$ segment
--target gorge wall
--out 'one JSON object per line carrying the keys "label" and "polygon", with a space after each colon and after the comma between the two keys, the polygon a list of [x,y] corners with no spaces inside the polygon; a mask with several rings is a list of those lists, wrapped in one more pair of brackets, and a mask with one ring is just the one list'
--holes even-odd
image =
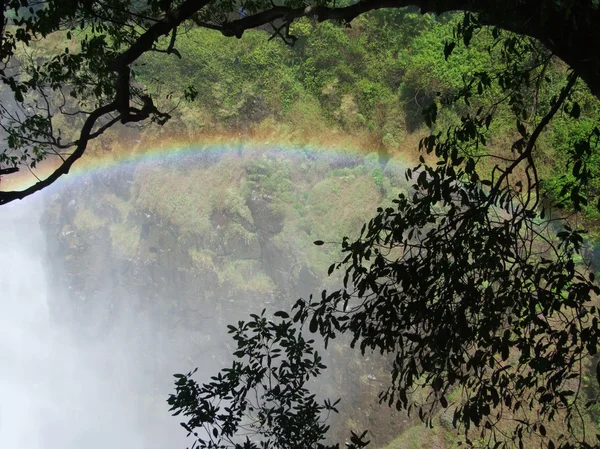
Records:
{"label": "gorge wall", "polygon": [[[408,189],[400,163],[382,163],[376,155],[366,156],[298,150],[292,151],[238,147],[225,150],[210,149],[93,171],[52,192],[45,207],[42,223],[47,242],[50,316],[87,345],[118,350],[128,361],[111,367],[117,372],[129,370],[138,380],[132,394],[140,404],[150,402],[158,410],[172,390],[172,374],[200,367],[198,380],[206,380],[231,361],[232,341],[226,336],[226,325],[263,310],[289,309],[296,299],[336,285],[339,280],[323,276],[338,256],[337,246],[314,247],[313,240],[340,241],[344,235],[354,236],[379,205],[387,205],[400,191]],[[377,404],[377,393],[384,384],[386,361],[373,356],[361,358],[341,340],[326,350],[327,380],[314,387],[321,396],[343,399],[340,416],[334,416],[332,438],[341,443],[354,431],[370,430],[374,446],[386,444],[408,425],[408,417]]]}

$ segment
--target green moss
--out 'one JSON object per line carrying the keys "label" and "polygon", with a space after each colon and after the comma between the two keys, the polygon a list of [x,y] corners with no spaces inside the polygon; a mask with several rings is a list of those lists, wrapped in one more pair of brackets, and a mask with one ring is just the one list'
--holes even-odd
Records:
{"label": "green moss", "polygon": [[247,230],[240,224],[236,222],[230,222],[227,226],[221,238],[225,243],[229,242],[233,242],[233,244],[237,244],[242,243],[246,246],[250,246],[256,242],[258,238],[256,234],[251,232]]}
{"label": "green moss", "polygon": [[126,221],[120,223],[114,224],[110,226],[110,233],[113,247],[118,255],[127,258],[131,258],[137,255],[140,241],[140,228]]}
{"label": "green moss", "polygon": [[273,291],[275,287],[273,283],[269,277],[261,271],[260,262],[252,260],[237,260],[226,263],[222,270],[218,272],[220,283],[236,290],[256,294],[265,294]]}
{"label": "green moss", "polygon": [[213,260],[214,254],[212,251],[204,249],[205,250],[198,250],[193,248],[189,250],[189,254],[192,260],[193,267],[199,272],[210,271],[216,272],[216,268]]}
{"label": "green moss", "polygon": [[291,197],[289,195],[292,189],[291,176],[291,162],[287,160],[275,159],[264,153],[264,156],[246,161],[247,183],[251,191],[255,191],[269,199],[270,202],[288,202]]}
{"label": "green moss", "polygon": [[95,214],[93,210],[85,207],[81,207],[76,213],[73,221],[77,229],[81,231],[95,231],[105,225],[106,221],[102,218]]}
{"label": "green moss", "polygon": [[127,218],[131,209],[131,203],[119,197],[113,193],[110,193],[103,196],[103,201],[105,202],[114,208],[119,211],[122,220],[128,219]]}
{"label": "green moss", "polygon": [[195,235],[209,235],[216,226],[210,221],[214,211],[218,209],[231,208],[242,217],[250,219],[249,211],[242,208],[243,200],[234,200],[235,189],[239,189],[239,181],[243,176],[243,170],[239,162],[226,158],[213,167],[207,168],[192,168],[183,173],[177,169],[161,167],[157,168],[143,168],[136,173],[135,184],[136,195],[135,200],[137,208],[143,211],[150,211],[165,218],[171,223],[178,226],[182,234],[189,237]]}
{"label": "green moss", "polygon": [[245,194],[238,189],[232,188],[228,188],[225,193],[223,202],[216,205],[215,209],[241,218],[250,224],[254,224],[254,221],[251,212],[246,203],[245,198]]}

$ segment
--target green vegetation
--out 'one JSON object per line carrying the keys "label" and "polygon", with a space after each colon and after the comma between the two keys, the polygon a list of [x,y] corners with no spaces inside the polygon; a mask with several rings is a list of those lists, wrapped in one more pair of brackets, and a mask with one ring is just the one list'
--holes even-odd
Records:
{"label": "green vegetation", "polygon": [[404,432],[396,439],[381,449],[426,449],[438,447],[447,447],[454,449],[452,445],[448,444],[448,440],[452,441],[452,436],[445,438],[439,434],[444,430],[437,427],[429,431],[425,430],[423,426],[415,425]]}
{"label": "green vegetation", "polygon": [[271,279],[261,271],[260,261],[238,260],[233,260],[226,266],[224,271],[219,273],[219,279],[221,283],[229,288],[241,291],[247,294],[264,295],[273,291],[275,287]]}
{"label": "green vegetation", "polygon": [[126,257],[133,257],[137,255],[140,242],[140,230],[129,223],[125,223],[121,222],[110,226],[110,233],[113,246],[119,255]]}
{"label": "green vegetation", "polygon": [[[299,41],[291,48],[278,40],[266,41],[264,31],[248,32],[245,38],[238,41],[228,39],[210,30],[195,27],[180,37],[179,51],[185,64],[167,55],[146,55],[136,72],[141,82],[171,95],[176,103],[187,86],[194,86],[197,102],[183,107],[176,123],[183,130],[194,130],[200,121],[205,131],[216,127],[224,130],[247,127],[272,117],[277,119],[277,126],[284,130],[288,123],[294,132],[326,130],[331,133],[335,128],[351,135],[369,134],[379,146],[397,152],[409,129],[414,132],[421,129],[420,109],[438,90],[449,91],[460,87],[463,66],[480,69],[490,64],[490,56],[480,48],[463,49],[448,65],[443,65],[443,41],[452,35],[453,22],[440,23],[428,15],[424,16],[414,12],[388,12],[361,17],[357,22],[360,34],[326,22],[318,26],[305,19],[294,24],[292,31],[298,33]],[[379,28],[393,21],[398,30],[410,25],[416,30],[414,35],[406,36],[387,33],[381,35]]]}
{"label": "green vegetation", "polygon": [[[356,235],[366,216],[371,216],[379,205],[390,204],[397,192],[409,190],[408,182],[399,176],[404,166],[393,159],[388,162],[385,175],[376,153],[365,157],[305,150],[264,150],[241,146],[238,153],[215,154],[211,163],[202,162],[203,153],[212,151],[199,149],[195,156],[186,158],[184,170],[176,156],[168,158],[162,166],[141,163],[137,166],[125,201],[111,190],[96,193],[96,202],[87,202],[84,196],[74,196],[78,205],[73,224],[83,237],[108,226],[115,254],[125,259],[143,257],[151,247],[158,246],[166,234],[173,236],[181,247],[186,249],[193,268],[199,273],[213,273],[224,287],[253,295],[274,291],[273,283],[260,265],[262,246],[273,246],[276,252],[289,255],[293,266],[285,267],[295,277],[302,266],[313,273],[323,273],[340,252],[336,248],[325,252],[311,244],[315,239],[325,237],[334,241],[341,235]],[[336,168],[337,164],[350,162],[352,167]],[[144,223],[153,223],[153,229],[143,231]],[[327,279],[327,285],[335,285],[335,279]]]}
{"label": "green vegetation", "polygon": [[[327,134],[351,136],[389,154],[403,154],[414,151],[415,139],[405,140],[412,135],[422,136],[428,131],[422,112],[438,97],[438,119],[432,131],[442,131],[461,124],[461,115],[494,104],[504,93],[499,85],[493,84],[469,107],[455,103],[453,107],[444,107],[444,103],[461,92],[466,82],[476,74],[492,72],[500,76],[507,67],[502,55],[503,50],[495,41],[490,30],[481,30],[468,47],[458,46],[446,62],[444,55],[444,43],[451,40],[460,15],[448,16],[442,20],[410,11],[384,11],[357,18],[353,29],[344,29],[328,22],[317,26],[306,18],[294,23],[292,30],[300,38],[292,48],[277,40],[267,41],[263,31],[249,31],[243,40],[230,40],[211,30],[193,28],[179,38],[179,50],[185,63],[166,55],[146,55],[136,72],[141,82],[159,91],[169,93],[171,103],[176,104],[187,86],[195,86],[197,96],[195,102],[183,105],[172,126],[192,139],[197,135],[198,124],[202,123],[202,132],[228,132],[235,130],[258,135],[273,133],[302,142],[327,140]],[[598,138],[594,135],[600,102],[580,83],[572,94],[572,101],[581,111],[575,119],[568,113],[559,114],[540,139],[535,157],[539,158],[544,187],[555,199],[570,198],[574,164],[574,143],[591,135],[591,153],[585,156],[583,168],[591,170],[586,190],[590,197],[597,196]],[[507,140],[514,131],[514,111],[523,96],[512,104],[502,103],[494,109],[494,117],[484,135],[493,152],[505,157]],[[541,68],[549,86],[537,94],[536,100],[542,110],[566,80],[564,64],[550,59]],[[597,216],[595,204],[585,206],[585,215],[594,229]],[[474,157],[484,153],[482,147],[468,149]],[[382,179],[377,170],[372,176],[381,188]],[[538,104],[526,114],[537,113]],[[488,161],[490,171],[494,161]],[[272,180],[277,185],[283,180]]]}
{"label": "green vegetation", "polygon": [[90,209],[85,208],[78,211],[74,219],[74,223],[78,230],[93,232],[104,226],[105,220],[100,217]]}

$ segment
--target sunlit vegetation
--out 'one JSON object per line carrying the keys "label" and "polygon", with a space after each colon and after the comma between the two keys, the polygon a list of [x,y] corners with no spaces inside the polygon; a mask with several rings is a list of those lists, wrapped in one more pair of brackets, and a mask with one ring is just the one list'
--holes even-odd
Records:
{"label": "sunlit vegetation", "polygon": [[166,160],[160,167],[149,163],[139,163],[125,199],[109,189],[106,193],[96,192],[97,201],[89,202],[78,198],[73,225],[84,237],[106,225],[109,229],[113,248],[123,258],[138,258],[148,254],[143,248],[159,244],[142,228],[150,221],[162,231],[171,234],[181,247],[187,248],[192,267],[200,272],[214,272],[221,284],[241,291],[264,292],[273,290],[273,285],[260,266],[254,262],[261,260],[261,242],[268,241],[285,253],[296,254],[299,248],[305,248],[306,259],[296,261],[296,266],[280,267],[296,275],[303,265],[314,274],[325,272],[333,259],[340,256],[338,250],[324,251],[311,244],[318,238],[336,240],[339,235],[355,235],[367,216],[371,215],[379,205],[391,204],[391,200],[400,192],[406,192],[411,188],[403,176],[404,165],[392,159],[385,170],[376,153],[363,157],[356,155],[319,153],[299,150],[262,150],[249,147],[242,149],[240,154],[216,153],[206,157],[213,162],[203,162],[202,150],[181,164],[176,157]]}
{"label": "sunlit vegetation", "polygon": [[[490,52],[486,49],[492,40],[491,31],[481,31],[468,47],[458,46],[446,62],[443,44],[452,38],[458,15],[435,19],[431,16],[403,10],[378,12],[357,18],[352,28],[345,29],[328,22],[317,25],[304,19],[294,23],[291,31],[300,38],[292,48],[277,40],[266,41],[264,31],[249,31],[241,41],[228,39],[211,30],[192,28],[179,38],[182,61],[167,55],[148,54],[136,69],[139,80],[161,95],[165,102],[180,106],[172,126],[192,140],[201,136],[233,131],[245,136],[265,137],[303,144],[317,143],[335,145],[335,139],[361,147],[414,159],[416,143],[411,135],[421,136],[428,131],[422,112],[437,97],[441,106],[446,99],[456,94],[475,73],[503,70],[499,47]],[[544,134],[537,154],[546,189],[556,198],[561,197],[561,188],[572,179],[570,161],[573,141],[589,133],[595,127],[599,103],[581,84],[574,95],[581,111],[577,119],[565,112],[559,115]],[[514,130],[514,116],[504,103],[496,112],[486,136],[493,150],[503,157]],[[460,116],[466,111],[491,106],[502,93],[496,85],[480,100],[469,106],[457,104],[451,108],[441,108],[434,130],[443,131],[460,123]],[[553,59],[541,68],[551,87],[542,91],[537,101],[542,104],[558,93],[566,78],[565,65]],[[190,85],[195,90],[196,101],[180,103],[182,95]],[[595,204],[585,209],[588,219],[596,219]],[[587,164],[594,170],[597,151],[595,149]],[[594,180],[588,186],[592,194],[598,190]]]}

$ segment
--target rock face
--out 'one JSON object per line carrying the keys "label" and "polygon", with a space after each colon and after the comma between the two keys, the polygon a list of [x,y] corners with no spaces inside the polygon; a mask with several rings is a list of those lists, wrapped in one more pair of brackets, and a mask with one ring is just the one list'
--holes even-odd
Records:
{"label": "rock face", "polygon": [[[54,320],[70,328],[76,337],[97,345],[102,341],[129,354],[132,369],[145,374],[146,382],[141,383],[139,394],[166,396],[171,390],[170,375],[200,366],[200,377],[207,378],[229,363],[232,346],[225,332],[227,324],[246,319],[249,313],[287,308],[299,297],[319,292],[327,281],[318,275],[322,254],[313,257],[305,250],[315,238],[306,222],[325,221],[327,214],[316,195],[329,185],[339,186],[330,191],[333,197],[340,196],[340,188],[369,188],[374,201],[354,211],[339,210],[342,221],[357,220],[384,200],[381,187],[370,182],[370,171],[362,169],[358,160],[356,173],[345,172],[332,184],[329,165],[311,159],[306,172],[320,164],[320,168],[310,173],[311,180],[296,188],[289,181],[302,174],[271,155],[244,159],[237,157],[210,158],[194,167],[179,161],[151,168],[141,163],[87,175],[51,197],[42,221],[46,233],[51,284],[49,301]],[[343,397],[347,405],[335,422],[334,438],[343,440],[350,430],[372,429],[374,443],[386,443],[405,426],[406,418],[377,405],[377,392],[382,385],[380,372],[385,372],[385,360],[365,359],[342,345],[330,352],[331,377],[336,383],[318,388],[332,397]],[[331,253],[325,261],[330,264],[336,253]]]}
{"label": "rock face", "polygon": [[[202,245],[179,237],[178,228],[152,211],[131,212],[126,221],[132,232],[138,233],[135,252],[127,253],[117,240],[114,229],[124,223],[116,210],[96,199],[104,193],[120,195],[127,185],[127,178],[118,173],[99,176],[85,182],[83,191],[60,193],[53,198],[43,221],[47,233],[52,282],[51,309],[55,319],[68,325],[80,337],[92,340],[118,338],[137,347],[136,353],[143,355],[142,346],[165,349],[145,356],[157,358],[153,365],[173,365],[176,360],[216,358],[227,353],[226,338],[219,338],[228,323],[247,318],[247,314],[273,303],[273,298],[282,291],[274,282],[259,293],[238,288],[228,288],[227,281],[218,277],[225,275],[213,266],[219,258],[227,257],[244,262],[238,266],[241,276],[251,279],[262,273],[262,264],[284,264],[286,256],[269,246],[267,237],[246,243],[237,235],[204,250],[211,253],[212,258],[205,258],[190,249]],[[87,213],[103,218],[102,223],[93,223],[94,218],[82,219]],[[294,282],[282,279],[286,289]],[[156,376],[173,374],[157,372]]]}

